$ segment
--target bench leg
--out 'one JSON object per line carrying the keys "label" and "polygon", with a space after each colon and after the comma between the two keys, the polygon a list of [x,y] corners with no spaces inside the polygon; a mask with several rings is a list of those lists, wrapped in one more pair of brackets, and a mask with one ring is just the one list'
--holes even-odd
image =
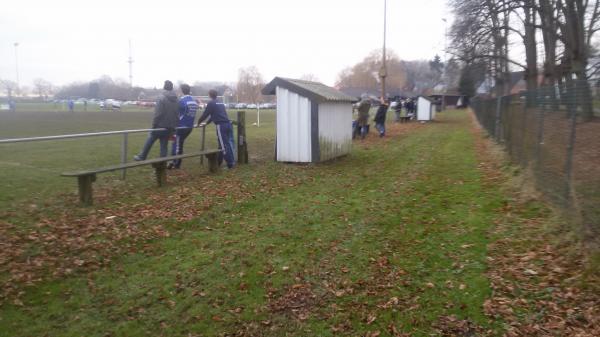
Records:
{"label": "bench leg", "polygon": [[93,204],[93,190],[92,183],[96,181],[96,176],[97,175],[93,174],[88,175],[78,176],[78,182],[79,196],[80,202],[84,205],[89,206]]}
{"label": "bench leg", "polygon": [[218,158],[218,154],[216,153],[210,153],[205,155],[208,161],[209,165],[209,172],[212,173],[216,173],[219,171]]}
{"label": "bench leg", "polygon": [[167,180],[166,168],[167,166],[166,162],[158,162],[160,163],[156,163],[152,164],[155,170],[155,174],[156,178],[157,186],[160,187],[164,186],[166,184]]}

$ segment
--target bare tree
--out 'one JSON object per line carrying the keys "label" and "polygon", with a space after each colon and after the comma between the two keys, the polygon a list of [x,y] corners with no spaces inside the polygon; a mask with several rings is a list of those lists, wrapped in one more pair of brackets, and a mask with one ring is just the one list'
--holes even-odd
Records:
{"label": "bare tree", "polygon": [[561,20],[558,21],[558,26],[561,33],[561,40],[564,46],[564,51],[561,66],[563,71],[563,75],[567,83],[567,90],[571,92],[572,97],[576,97],[582,107],[582,111],[581,115],[585,121],[593,118],[593,107],[592,103],[591,90],[588,80],[589,61],[593,48],[592,41],[594,34],[600,30],[600,2],[596,1],[582,0],[557,0],[557,8],[562,13]]}
{"label": "bare tree", "polygon": [[238,101],[245,102],[258,103],[262,97],[261,90],[264,85],[264,81],[259,71],[256,66],[252,66],[248,67],[239,69],[238,74],[238,80],[236,89],[237,93]]}
{"label": "bare tree", "polygon": [[41,78],[35,78],[33,82],[34,87],[36,92],[40,98],[47,98],[48,96],[51,92],[52,88],[52,84],[49,82]]}
{"label": "bare tree", "polygon": [[[368,88],[373,90],[377,90],[381,87],[379,83],[380,79],[378,73],[382,65],[382,50],[374,50],[360,62],[353,66],[345,69],[339,74],[336,83],[337,87],[347,88],[351,87],[364,88]],[[407,80],[403,62],[399,58],[393,51],[389,50],[386,53],[386,66],[388,74],[386,81],[388,88],[403,89]]]}
{"label": "bare tree", "polygon": [[17,89],[17,83],[15,82],[10,80],[0,79],[0,86],[6,93],[9,98],[12,97],[14,91],[15,92]]}

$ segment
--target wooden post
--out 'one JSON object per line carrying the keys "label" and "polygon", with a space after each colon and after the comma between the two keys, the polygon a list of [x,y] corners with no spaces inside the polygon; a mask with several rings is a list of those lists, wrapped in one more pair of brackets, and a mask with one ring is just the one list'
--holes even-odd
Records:
{"label": "wooden post", "polygon": [[212,173],[216,173],[219,171],[218,158],[218,153],[207,153],[209,154],[205,154],[209,164],[209,172]]}
{"label": "wooden post", "polygon": [[158,187],[161,187],[165,185],[167,180],[166,170],[166,166],[167,166],[166,162],[160,162],[158,163],[153,163],[152,166],[154,167],[157,184]]}
{"label": "wooden post", "polygon": [[245,118],[245,111],[238,111],[237,116],[237,144],[238,164],[248,164],[248,152],[246,139]]}
{"label": "wooden post", "polygon": [[[128,138],[128,133],[124,133],[123,136],[121,151],[121,164],[126,164],[127,162],[127,158]],[[121,170],[121,179],[124,180],[126,179],[126,169]]]}
{"label": "wooden post", "polygon": [[[205,149],[205,144],[206,130],[206,126],[205,124],[202,128],[201,139],[201,151],[204,151]],[[203,162],[204,157],[202,156],[200,157],[201,165],[204,165],[204,160]]]}
{"label": "wooden post", "polygon": [[78,176],[78,182],[79,196],[80,202],[84,205],[89,206],[93,204],[93,190],[92,183],[96,181],[96,174],[90,174],[88,175]]}

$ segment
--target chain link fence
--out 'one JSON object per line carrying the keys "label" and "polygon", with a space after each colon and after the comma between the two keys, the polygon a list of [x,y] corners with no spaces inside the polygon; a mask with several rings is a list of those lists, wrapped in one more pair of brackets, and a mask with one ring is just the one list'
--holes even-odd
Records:
{"label": "chain link fence", "polygon": [[534,91],[495,98],[477,98],[472,101],[472,107],[479,122],[496,141],[504,146],[512,162],[532,172],[538,189],[551,201],[565,211],[568,216],[582,224],[583,234],[592,242],[600,245],[600,80],[595,81],[575,81],[552,87],[544,87]]}

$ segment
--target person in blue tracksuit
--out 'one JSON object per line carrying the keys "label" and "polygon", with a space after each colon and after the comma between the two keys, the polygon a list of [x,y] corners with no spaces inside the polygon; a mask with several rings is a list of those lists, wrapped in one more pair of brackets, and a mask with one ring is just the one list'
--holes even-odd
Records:
{"label": "person in blue tracksuit", "polygon": [[199,119],[197,123],[198,126],[206,121],[205,125],[211,122],[215,123],[219,146],[222,152],[219,156],[219,164],[221,164],[224,157],[228,168],[233,168],[235,164],[233,132],[232,124],[227,115],[225,107],[223,103],[217,103],[217,94],[216,90],[212,89],[208,92],[211,100],[207,105],[202,115]]}
{"label": "person in blue tracksuit", "polygon": [[[179,100],[178,112],[179,116],[178,128],[175,135],[175,140],[172,145],[171,155],[178,155],[183,154],[183,148],[185,140],[193,130],[196,113],[199,107],[198,103],[194,99],[190,94],[190,86],[187,84],[182,84],[180,88],[183,95]],[[168,164],[168,168],[172,168],[179,169],[182,161],[181,159],[177,159]]]}

